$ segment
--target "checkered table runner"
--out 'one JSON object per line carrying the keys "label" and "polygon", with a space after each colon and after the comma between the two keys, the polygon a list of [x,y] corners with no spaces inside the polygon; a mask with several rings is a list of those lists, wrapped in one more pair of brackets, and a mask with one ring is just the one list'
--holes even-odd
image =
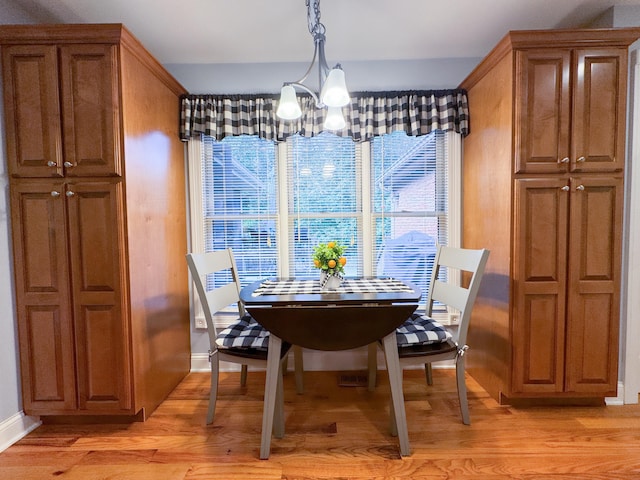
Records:
{"label": "checkered table runner", "polygon": [[319,280],[315,279],[303,280],[298,279],[280,280],[266,280],[251,294],[255,297],[263,295],[284,295],[307,294],[334,293],[342,294],[357,293],[385,293],[400,292],[411,293],[414,291],[401,281],[391,278],[380,278],[352,279],[346,278],[336,290],[326,291],[322,290]]}

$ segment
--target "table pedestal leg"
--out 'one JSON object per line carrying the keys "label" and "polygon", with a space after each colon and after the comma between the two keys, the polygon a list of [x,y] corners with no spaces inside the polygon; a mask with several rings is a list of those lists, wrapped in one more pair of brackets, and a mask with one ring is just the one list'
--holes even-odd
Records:
{"label": "table pedestal leg", "polygon": [[409,442],[404,401],[402,379],[402,370],[400,366],[397,348],[396,334],[395,330],[383,339],[383,343],[391,391],[393,409],[390,414],[395,415],[395,422],[396,424],[401,456],[407,456],[411,455]]}
{"label": "table pedestal leg", "polygon": [[262,429],[261,436],[260,459],[268,459],[270,454],[270,446],[273,427],[278,379],[280,364],[281,339],[271,333],[269,339],[269,347],[268,351],[263,413]]}

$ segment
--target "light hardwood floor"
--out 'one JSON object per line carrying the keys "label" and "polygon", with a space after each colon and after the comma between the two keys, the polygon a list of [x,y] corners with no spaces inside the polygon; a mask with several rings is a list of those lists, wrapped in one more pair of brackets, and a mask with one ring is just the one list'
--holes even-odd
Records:
{"label": "light hardwood floor", "polygon": [[239,387],[239,374],[222,374],[216,417],[213,426],[205,426],[209,375],[192,372],[146,422],[123,425],[44,425],[0,454],[0,479],[146,480],[245,479],[460,479],[583,480],[640,479],[640,406],[625,406],[517,408],[497,405],[471,378],[468,382],[472,426],[464,426],[459,417],[453,370],[435,370],[433,387],[427,387],[421,371],[405,371],[404,388],[412,456],[400,459],[397,439],[388,435],[388,403],[389,389],[385,372],[381,372],[376,392],[368,392],[366,387],[340,387],[337,372],[305,372],[305,394],[296,396],[293,374],[285,376],[285,409],[287,433],[283,439],[273,439],[270,460],[258,460],[264,373],[250,372],[247,388]]}

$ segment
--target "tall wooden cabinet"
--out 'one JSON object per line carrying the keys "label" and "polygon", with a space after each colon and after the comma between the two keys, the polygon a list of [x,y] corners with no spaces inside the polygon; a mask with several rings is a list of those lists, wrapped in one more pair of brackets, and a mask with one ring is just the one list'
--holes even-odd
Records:
{"label": "tall wooden cabinet", "polygon": [[615,396],[617,387],[621,267],[621,243],[627,95],[628,46],[640,36],[640,28],[607,30],[511,31],[460,85],[468,91],[472,133],[464,139],[463,182],[463,245],[492,250],[470,326],[467,370],[493,396],[506,404],[514,399],[558,399]]}
{"label": "tall wooden cabinet", "polygon": [[10,189],[15,285],[24,412],[44,416],[108,415],[145,419],[190,370],[190,353],[187,270],[184,258],[186,250],[186,210],[184,152],[178,134],[179,96],[186,92],[122,25],[0,26],[6,142]]}

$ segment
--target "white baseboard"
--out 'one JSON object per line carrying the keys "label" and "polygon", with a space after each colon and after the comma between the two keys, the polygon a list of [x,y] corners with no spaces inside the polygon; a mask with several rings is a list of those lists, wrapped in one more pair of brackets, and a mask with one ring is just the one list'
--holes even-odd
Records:
{"label": "white baseboard", "polygon": [[[304,369],[307,371],[334,371],[363,370],[367,368],[367,350],[364,346],[362,349],[358,349],[342,351],[328,352],[312,350],[303,350]],[[210,372],[210,367],[208,357],[208,353],[194,353],[191,357],[191,372]],[[227,372],[240,371],[240,365],[226,362],[221,362],[220,367],[220,371]],[[378,362],[379,368],[385,368],[384,360],[381,350],[378,354]],[[294,364],[294,358],[291,352],[288,361],[289,368],[293,368]]]}
{"label": "white baseboard", "polygon": [[[367,347],[363,347],[358,349],[339,351],[329,351],[303,350],[304,371],[359,371],[367,369]],[[191,355],[191,372],[209,372],[210,370],[207,353],[196,353]],[[219,371],[228,372],[240,371],[239,365],[225,362],[221,362]],[[386,368],[383,352],[378,348],[377,357],[378,370],[385,370]],[[433,368],[454,368],[453,363],[444,362],[440,362]],[[292,353],[290,353],[288,363],[290,370],[294,365],[294,358]]]}
{"label": "white baseboard", "polygon": [[27,416],[22,411],[12,416],[0,423],[0,452],[4,451],[13,444],[41,425],[41,423],[38,417]]}
{"label": "white baseboard", "polygon": [[624,382],[618,382],[617,391],[617,397],[605,397],[605,404],[608,406],[617,406],[625,404],[624,399]]}

